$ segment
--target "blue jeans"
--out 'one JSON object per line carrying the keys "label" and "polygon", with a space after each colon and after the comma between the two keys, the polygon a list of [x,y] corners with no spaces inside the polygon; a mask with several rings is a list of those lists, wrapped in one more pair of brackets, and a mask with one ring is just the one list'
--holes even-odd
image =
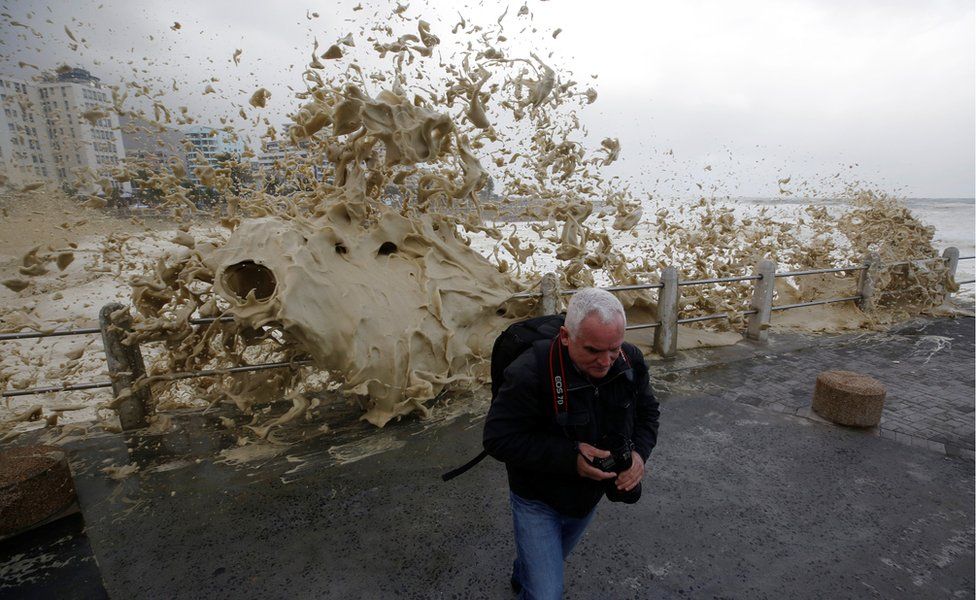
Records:
{"label": "blue jeans", "polygon": [[562,599],[564,562],[575,546],[595,513],[595,508],[583,518],[574,518],[563,516],[543,502],[525,499],[510,492],[510,501],[512,509],[517,557],[514,563],[512,577],[521,587],[519,598],[526,600],[557,600]]}

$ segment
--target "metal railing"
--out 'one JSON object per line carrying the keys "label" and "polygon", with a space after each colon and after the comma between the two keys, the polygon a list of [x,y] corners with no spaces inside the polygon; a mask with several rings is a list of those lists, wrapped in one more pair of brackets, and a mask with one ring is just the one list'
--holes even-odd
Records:
{"label": "metal railing", "polygon": [[[776,272],[774,262],[760,261],[752,275],[686,280],[678,279],[676,268],[670,267],[663,270],[660,282],[613,286],[601,288],[611,292],[658,289],[658,322],[627,325],[626,330],[655,329],[654,349],[663,357],[670,358],[676,353],[677,325],[748,316],[746,336],[757,341],[765,341],[771,313],[799,308],[854,301],[865,311],[873,310],[874,283],[880,269],[936,261],[947,261],[950,276],[954,278],[958,260],[976,260],[976,256],[959,257],[957,248],[947,248],[942,256],[900,261],[882,265],[875,255],[869,255],[861,265],[783,272]],[[108,305],[102,309],[99,328],[83,328],[55,331],[14,332],[0,334],[0,342],[42,338],[101,334],[112,381],[75,383],[22,389],[0,390],[0,397],[5,398],[49,393],[77,391],[112,387],[117,397],[141,376],[150,381],[167,381],[282,368],[294,368],[311,365],[312,361],[306,358],[296,360],[164,374],[145,375],[140,346],[123,346],[122,339],[131,329],[127,310],[121,323],[108,318],[109,314],[125,307],[121,305]],[[732,313],[725,312],[694,317],[678,318],[678,291],[680,287],[754,281],[752,306],[748,310]],[[830,273],[859,273],[858,294],[777,306],[772,304],[774,280],[778,278],[799,277]],[[576,290],[559,290],[555,274],[548,274],[543,282],[542,291],[517,293],[510,298],[542,298],[541,306],[551,308],[557,306],[558,297],[574,294]],[[123,422],[123,430],[143,426],[148,406],[136,407],[136,417],[125,418],[126,407],[118,409]],[[233,316],[190,318],[191,325],[206,325],[216,322],[234,322]],[[129,398],[129,409],[134,401],[144,405],[146,398]],[[976,279],[955,282],[959,285],[976,283]]]}
{"label": "metal railing", "polygon": [[859,266],[854,266],[831,268],[808,270],[794,271],[790,272],[776,273],[775,277],[779,278],[788,277],[795,277],[819,274],[823,274],[841,272],[853,272],[866,270],[868,267],[864,265]]}
{"label": "metal railing", "polygon": [[[972,260],[976,259],[976,256],[967,256],[965,257],[958,257],[953,260],[950,256],[949,260],[949,268],[950,272],[953,277],[955,276],[956,268],[956,262],[963,260]],[[976,283],[976,279],[969,279],[971,280],[956,281],[957,285],[963,285]],[[943,254],[944,257],[948,251],[952,250],[956,250],[954,248],[948,248]],[[959,252],[956,249],[957,254]]]}
{"label": "metal railing", "polygon": [[[305,366],[311,364],[311,359],[285,362],[263,363],[231,367],[150,376],[154,379],[174,380],[234,373],[280,368],[292,368],[296,366]],[[66,384],[0,391],[0,398],[16,397],[57,392],[77,391],[113,387],[113,381],[103,381],[72,384]],[[99,334],[106,335],[107,327],[85,328],[47,332],[33,332],[0,334],[0,342],[17,340]],[[189,323],[195,325],[203,325],[215,322],[233,322],[235,317],[229,316],[207,317],[190,319]]]}
{"label": "metal railing", "polygon": [[[610,291],[658,289],[657,303],[659,322],[631,324],[626,327],[627,331],[655,329],[654,350],[664,358],[673,357],[677,350],[677,326],[687,324],[748,316],[746,337],[758,341],[765,341],[772,313],[801,308],[855,301],[862,310],[869,312],[874,309],[874,286],[880,269],[937,261],[946,262],[950,276],[954,278],[958,260],[973,260],[973,256],[959,257],[957,248],[947,248],[941,256],[907,260],[884,264],[873,253],[865,257],[863,264],[827,268],[777,272],[775,263],[763,260],[754,270],[753,275],[687,280],[678,279],[677,272],[670,267],[662,270],[660,282],[601,288]],[[746,310],[732,313],[726,312],[692,317],[680,318],[678,309],[679,287],[740,282],[755,281],[751,306]],[[781,305],[773,305],[773,282],[779,278],[792,278],[833,273],[858,274],[857,294]],[[555,306],[557,297],[574,294],[575,290],[559,290],[551,281],[548,290],[543,285],[543,291],[517,294],[513,297],[542,297],[542,305]],[[974,281],[956,282],[960,285]]]}
{"label": "metal railing", "polygon": [[857,301],[862,299],[862,296],[858,295],[859,296],[851,296],[847,297],[813,301],[784,305],[774,306],[769,309],[773,311],[779,311],[805,307],[852,301]]}
{"label": "metal railing", "polygon": [[[90,334],[97,334],[101,333],[101,328],[81,328],[75,329],[49,332],[43,331],[16,333],[10,333],[0,334],[0,341],[31,339],[50,337],[59,337]],[[234,319],[230,316],[222,317],[210,317],[190,319],[190,324],[208,324],[216,321],[227,322],[232,322]]]}
{"label": "metal railing", "polygon": [[751,275],[749,276],[715,278],[692,280],[679,280],[677,284],[679,286],[687,286],[733,282],[757,280],[761,279],[762,275]]}

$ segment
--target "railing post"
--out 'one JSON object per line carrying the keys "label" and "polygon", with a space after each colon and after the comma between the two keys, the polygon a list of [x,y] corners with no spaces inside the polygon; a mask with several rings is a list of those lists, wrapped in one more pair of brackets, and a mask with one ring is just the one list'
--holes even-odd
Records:
{"label": "railing post", "polygon": [[552,315],[558,313],[559,299],[560,292],[558,278],[555,273],[546,273],[543,277],[541,283],[542,302],[541,305],[542,315]]}
{"label": "railing post", "polygon": [[760,275],[761,279],[754,280],[754,289],[750,307],[757,312],[749,316],[747,328],[747,338],[755,341],[766,342],[768,337],[768,329],[770,324],[775,284],[775,274],[777,266],[775,262],[770,260],[762,260],[754,268],[754,275]]}
{"label": "railing post", "polygon": [[123,343],[124,335],[131,330],[131,317],[125,307],[118,303],[104,305],[99,314],[99,323],[115,400],[115,409],[119,417],[122,429],[129,430],[146,426],[146,416],[151,405],[150,391],[148,386],[132,387],[135,381],[145,376],[145,366],[139,345],[127,345]]}
{"label": "railing post", "polygon": [[[955,282],[960,253],[959,249],[956,247],[948,247],[943,251],[942,256],[946,262],[947,274],[950,281]],[[953,285],[952,287],[946,287],[944,296],[947,301],[950,297],[953,289],[958,289],[958,287]]]}
{"label": "railing post", "polygon": [[668,358],[675,356],[677,348],[678,292],[678,273],[675,267],[667,267],[661,271],[660,282],[662,286],[659,290],[658,296],[657,313],[660,324],[655,330],[654,349],[661,357]]}
{"label": "railing post", "polygon": [[873,312],[875,305],[874,293],[877,279],[882,267],[880,256],[876,253],[872,252],[865,255],[863,267],[865,267],[860,273],[858,285],[858,294],[862,297],[857,302],[858,307],[865,313]]}

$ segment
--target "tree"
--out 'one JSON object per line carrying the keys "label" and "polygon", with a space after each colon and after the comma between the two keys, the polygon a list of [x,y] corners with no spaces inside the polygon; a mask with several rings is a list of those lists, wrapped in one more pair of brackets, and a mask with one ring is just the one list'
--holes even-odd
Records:
{"label": "tree", "polygon": [[141,204],[152,207],[157,206],[161,201],[163,196],[163,192],[152,180],[153,173],[148,169],[144,167],[140,167],[131,177],[130,182],[133,192],[133,199],[136,204]]}
{"label": "tree", "polygon": [[485,201],[492,201],[496,199],[496,196],[494,192],[494,182],[492,177],[488,176],[487,181],[483,188],[479,191],[478,195],[480,200]]}
{"label": "tree", "polygon": [[239,195],[244,191],[252,186],[253,182],[253,177],[250,168],[244,163],[240,161],[238,156],[227,153],[222,153],[215,157],[218,168],[229,171],[230,182],[229,191],[235,195]]}

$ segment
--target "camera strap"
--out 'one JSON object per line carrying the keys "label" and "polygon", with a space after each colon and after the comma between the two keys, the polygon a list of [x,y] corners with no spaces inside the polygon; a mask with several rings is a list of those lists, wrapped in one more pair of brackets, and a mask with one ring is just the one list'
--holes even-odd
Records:
{"label": "camera strap", "polygon": [[[550,377],[554,411],[556,416],[557,422],[564,421],[568,418],[565,415],[569,412],[569,403],[566,374],[565,371],[565,359],[559,343],[559,337],[557,336],[550,345],[548,364]],[[556,367],[558,361],[558,371]]]}
{"label": "camera strap", "polygon": [[[551,393],[556,423],[563,428],[568,428],[569,412],[569,405],[568,382],[566,375],[565,358],[558,334],[550,344],[547,363],[549,374]],[[442,475],[442,480],[447,481],[456,477],[471,469],[488,455],[483,449],[476,457],[460,467]],[[620,354],[629,369],[631,367],[631,362],[625,351],[621,350]],[[537,361],[543,359],[540,354],[545,351],[540,348],[536,352]]]}
{"label": "camera strap", "polygon": [[[557,423],[562,426],[567,426],[569,407],[568,381],[566,376],[565,357],[558,335],[551,343],[548,355],[548,364],[554,413]],[[632,369],[632,364],[625,350],[621,349],[619,355],[626,365],[628,370]],[[628,374],[628,380],[633,382],[633,376]]]}

